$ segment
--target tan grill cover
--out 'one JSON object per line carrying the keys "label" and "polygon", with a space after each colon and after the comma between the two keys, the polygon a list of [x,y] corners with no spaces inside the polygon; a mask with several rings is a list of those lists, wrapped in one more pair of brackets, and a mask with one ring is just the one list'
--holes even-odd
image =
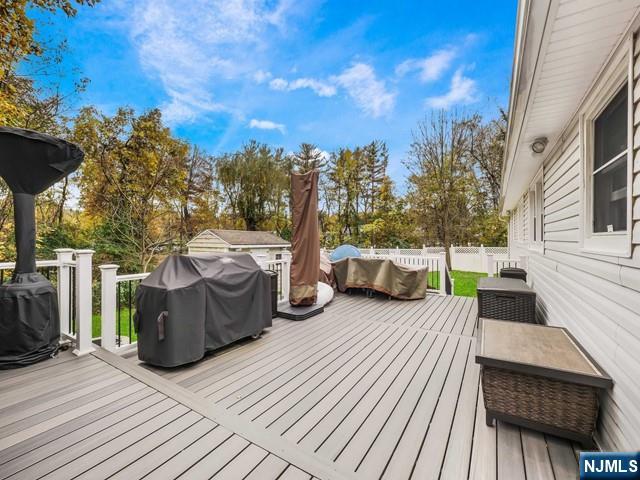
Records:
{"label": "tan grill cover", "polygon": [[351,257],[340,260],[332,265],[338,290],[343,293],[349,288],[368,288],[391,296],[395,298],[409,300],[425,298],[428,280],[428,268],[417,269],[395,264],[390,259],[372,259]]}
{"label": "tan grill cover", "polygon": [[292,250],[292,256],[290,274],[290,304],[294,306],[305,306],[312,305],[316,302],[317,294],[317,285],[320,266],[320,255],[318,209],[318,170],[314,170],[304,174],[291,174],[292,216],[293,231],[291,244]]}

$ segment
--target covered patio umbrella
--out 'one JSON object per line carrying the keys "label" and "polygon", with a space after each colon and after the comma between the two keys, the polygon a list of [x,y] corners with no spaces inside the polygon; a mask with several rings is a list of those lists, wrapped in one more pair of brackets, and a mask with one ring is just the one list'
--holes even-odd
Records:
{"label": "covered patio umbrella", "polygon": [[59,338],[59,317],[56,291],[47,279],[36,272],[35,249],[35,195],[40,193],[78,168],[85,155],[76,145],[51,136],[24,129],[0,127],[0,174],[13,193],[15,238],[17,255],[16,265],[11,281],[0,286],[0,369],[28,365],[49,357],[57,351]]}
{"label": "covered patio umbrella", "polygon": [[295,306],[306,306],[313,305],[317,298],[317,287],[320,264],[320,252],[318,214],[318,184],[319,170],[313,170],[303,174],[292,173],[291,177],[292,201],[292,221],[293,225],[290,294],[290,305]]}

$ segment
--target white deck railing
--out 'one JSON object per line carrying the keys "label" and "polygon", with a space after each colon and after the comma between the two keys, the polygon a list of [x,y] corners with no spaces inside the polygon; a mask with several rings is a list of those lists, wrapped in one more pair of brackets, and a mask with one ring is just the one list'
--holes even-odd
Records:
{"label": "white deck railing", "polygon": [[518,258],[500,258],[496,259],[492,254],[486,254],[486,272],[489,277],[497,276],[502,268],[512,267],[522,268],[526,270],[527,266],[527,260],[526,255]]}
{"label": "white deck railing", "polygon": [[[381,253],[372,253],[368,252],[361,255],[365,258],[380,258],[389,259],[398,265],[402,265],[419,268],[427,268],[429,277],[429,291],[447,295],[447,278],[449,274],[446,261],[446,254],[444,250],[438,254],[406,255],[395,253],[395,249],[390,249],[390,253],[385,254]],[[432,276],[430,272],[438,272],[436,276]],[[453,281],[449,278],[450,281],[453,289]]]}
{"label": "white deck railing", "polygon": [[[136,347],[137,343],[133,324],[135,286],[151,273],[142,273],[118,275],[117,271],[120,266],[113,264],[99,266],[101,273],[101,347],[121,354]],[[283,301],[289,298],[289,281],[290,261],[288,257],[276,260],[267,260],[265,255],[256,254],[254,257],[263,270],[275,270],[278,274],[278,301]]]}
{"label": "white deck railing", "polygon": [[[45,271],[44,275],[57,287],[60,323],[60,333],[62,338],[67,338],[73,341],[75,345],[73,353],[79,356],[89,353],[94,350],[92,343],[92,260],[93,250],[56,249],[56,259],[36,261],[37,271]],[[5,274],[15,268],[15,262],[2,262],[0,266],[0,281],[5,281]]]}

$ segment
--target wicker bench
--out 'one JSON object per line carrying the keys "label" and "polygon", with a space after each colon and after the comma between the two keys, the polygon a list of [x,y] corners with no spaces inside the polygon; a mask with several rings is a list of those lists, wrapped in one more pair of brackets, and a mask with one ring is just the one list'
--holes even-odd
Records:
{"label": "wicker bench", "polygon": [[519,323],[490,319],[480,319],[478,354],[475,361],[481,365],[481,377],[487,425],[493,425],[494,418],[579,442],[591,448],[598,412],[600,391],[612,387],[612,380],[564,328]]}
{"label": "wicker bench", "polygon": [[501,268],[499,274],[500,278],[512,278],[521,280],[526,282],[527,278],[527,274],[525,270],[521,268],[510,267]]}
{"label": "wicker bench", "polygon": [[479,278],[477,286],[478,308],[478,317],[529,323],[536,323],[536,294],[524,281],[510,278]]}

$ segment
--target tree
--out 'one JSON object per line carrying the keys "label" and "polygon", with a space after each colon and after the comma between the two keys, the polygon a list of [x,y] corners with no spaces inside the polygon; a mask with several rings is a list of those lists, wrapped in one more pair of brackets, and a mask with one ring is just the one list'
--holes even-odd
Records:
{"label": "tree", "polygon": [[217,215],[218,207],[218,193],[214,186],[215,180],[213,158],[194,145],[189,154],[185,156],[183,168],[185,172],[179,189],[181,194],[176,198],[177,208],[179,215],[179,245],[182,249],[186,243],[204,228],[211,227],[213,222]]}
{"label": "tree", "polygon": [[295,152],[292,156],[292,166],[293,170],[303,173],[316,169],[321,170],[326,166],[326,160],[324,154],[316,145],[308,143],[301,143],[298,152]]}
{"label": "tree", "polygon": [[420,122],[417,129],[414,133],[408,159],[405,163],[410,172],[408,197],[413,217],[421,232],[423,243],[447,246],[453,243],[464,243],[471,239],[473,233],[469,228],[469,219],[473,217],[476,204],[477,184],[469,157],[469,153],[472,123],[467,117],[454,113],[440,111],[432,113],[431,117]]}
{"label": "tree", "polygon": [[[73,92],[66,94],[61,93],[59,86],[63,74],[70,74],[65,69],[55,70],[61,65],[66,46],[65,40],[54,42],[44,37],[38,24],[28,15],[33,9],[53,13],[60,11],[70,18],[76,14],[76,5],[95,5],[98,0],[0,0],[0,125],[32,129],[64,137],[68,135],[66,127],[69,99],[86,86],[86,79],[77,80]],[[64,228],[65,212],[73,179],[66,178],[61,182],[37,197],[37,216],[39,241],[50,235],[52,228]],[[13,258],[13,208],[9,190],[0,178],[0,244],[0,258]],[[32,78],[36,75],[47,78],[47,86],[36,84]]]}
{"label": "tree", "polygon": [[375,214],[377,206],[376,202],[381,192],[382,187],[387,178],[386,171],[388,166],[389,156],[387,147],[385,142],[376,140],[362,148],[363,156],[362,194],[363,206],[363,212],[367,215],[371,216]]}
{"label": "tree", "polygon": [[156,255],[168,249],[178,237],[179,225],[172,213],[171,200],[180,197],[186,176],[185,159],[188,155],[188,146],[183,142],[173,138],[169,130],[162,123],[160,111],[155,109],[137,116],[132,109],[120,108],[113,117],[105,116],[92,108],[84,108],[76,118],[72,139],[84,149],[85,155],[80,184],[82,206],[85,214],[102,225],[102,242],[106,238],[116,246],[127,268],[141,267],[145,272]]}
{"label": "tree", "polygon": [[282,227],[282,216],[286,214],[289,199],[285,198],[288,191],[290,164],[284,155],[282,149],[272,149],[268,146],[252,140],[235,153],[222,155],[216,159],[216,173],[220,189],[233,215],[243,220],[247,230],[255,230],[270,225],[278,232]]}
{"label": "tree", "polygon": [[339,244],[347,241],[358,243],[360,221],[359,214],[361,191],[361,172],[363,156],[360,147],[353,150],[345,147],[330,155],[327,176],[328,185],[327,192],[327,201],[334,207],[337,217],[337,240]]}
{"label": "tree", "polygon": [[[43,87],[36,87],[32,78],[34,73],[51,76],[48,68],[61,63],[61,55],[67,46],[64,41],[53,45],[39,37],[36,22],[27,15],[30,8],[54,13],[61,10],[68,18],[76,15],[76,5],[94,5],[100,0],[0,0],[0,23],[2,27],[0,37],[0,124],[30,128],[54,133],[58,124],[58,116],[66,98],[54,87],[46,91]],[[76,86],[80,89],[84,87],[86,81],[82,80]],[[22,73],[18,73],[18,65],[22,65]]]}
{"label": "tree", "polygon": [[471,119],[471,123],[469,153],[472,160],[479,171],[482,186],[486,193],[489,208],[496,210],[499,204],[500,196],[501,175],[502,169],[506,136],[507,114],[503,109],[499,109],[498,117],[483,125],[480,115],[476,115]]}

